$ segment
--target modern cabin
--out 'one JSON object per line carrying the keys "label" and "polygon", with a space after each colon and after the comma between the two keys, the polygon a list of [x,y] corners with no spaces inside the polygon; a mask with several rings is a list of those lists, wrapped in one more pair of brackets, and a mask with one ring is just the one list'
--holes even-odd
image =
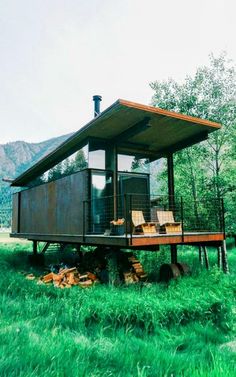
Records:
{"label": "modern cabin", "polygon": [[[95,108],[95,117],[91,121],[54,150],[14,180],[11,186],[19,186],[21,190],[13,195],[13,213],[11,237],[25,238],[33,241],[37,248],[38,240],[50,243],[71,243],[81,245],[104,245],[112,247],[149,250],[158,249],[160,245],[171,245],[171,254],[173,263],[177,260],[176,246],[186,244],[203,246],[212,245],[225,250],[224,218],[222,201],[215,199],[186,203],[183,198],[175,198],[173,153],[207,139],[209,133],[219,130],[221,126],[217,123],[119,99],[107,109],[100,113],[101,96],[94,96]],[[57,164],[82,149],[87,153],[86,168],[47,183],[47,172]],[[150,188],[150,174],[147,163],[163,158],[167,158],[168,176],[168,196],[154,195]],[[43,177],[38,184],[31,184]],[[130,169],[131,162],[135,168]],[[159,217],[164,216],[164,220]]]}

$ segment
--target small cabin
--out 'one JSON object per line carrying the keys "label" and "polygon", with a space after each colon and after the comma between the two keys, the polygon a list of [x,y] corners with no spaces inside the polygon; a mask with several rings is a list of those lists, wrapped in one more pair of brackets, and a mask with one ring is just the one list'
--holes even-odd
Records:
{"label": "small cabin", "polygon": [[[112,247],[149,250],[158,249],[160,245],[171,245],[172,261],[176,260],[176,245],[213,245],[221,247],[224,243],[225,236],[224,227],[223,202],[217,199],[207,200],[198,200],[198,203],[186,203],[183,198],[175,198],[173,154],[178,151],[207,139],[209,134],[220,129],[220,125],[213,122],[120,99],[100,114],[100,96],[94,96],[95,116],[90,122],[70,137],[52,152],[43,158],[13,181],[12,186],[19,186],[21,190],[13,195],[13,213],[11,237],[25,238],[35,242],[42,241],[50,243],[71,243],[81,245],[103,245]],[[80,170],[51,181],[47,181],[47,172],[53,167],[81,149],[86,156],[86,165]],[[162,158],[167,158],[168,176],[168,195],[156,195],[150,188],[151,175],[147,164]]]}

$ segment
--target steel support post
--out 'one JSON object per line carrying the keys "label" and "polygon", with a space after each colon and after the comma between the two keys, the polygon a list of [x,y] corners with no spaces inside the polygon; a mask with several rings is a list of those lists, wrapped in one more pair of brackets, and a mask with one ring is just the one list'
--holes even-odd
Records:
{"label": "steel support post", "polygon": [[33,254],[36,255],[37,255],[37,250],[38,252],[37,247],[37,241],[35,240],[33,240]]}
{"label": "steel support post", "polygon": [[199,262],[202,267],[203,265],[203,259],[202,246],[199,246]]}
{"label": "steel support post", "polygon": [[113,174],[113,217],[116,221],[118,215],[117,194],[118,186],[117,188],[118,176],[118,168],[117,153],[117,149],[116,145],[109,145],[106,149],[106,160],[105,167],[106,165],[106,170],[111,170]]}
{"label": "steel support post", "polygon": [[177,245],[170,245],[171,251],[171,263],[175,264],[176,263],[178,262],[177,257]]}
{"label": "steel support post", "polygon": [[209,270],[209,264],[208,251],[206,247],[207,246],[203,246],[204,256],[206,269]]}
{"label": "steel support post", "polygon": [[223,247],[219,246],[217,248],[217,264],[219,269],[223,268],[222,267],[222,248]]}
{"label": "steel support post", "polygon": [[226,243],[225,239],[223,242],[222,240],[221,252],[222,250],[222,266],[223,272],[227,274],[228,272],[229,274],[229,268],[227,254]]}
{"label": "steel support post", "polygon": [[175,192],[174,183],[174,167],[173,158],[173,154],[169,154],[167,158],[168,176],[168,187],[169,203],[170,209],[173,210],[174,208],[175,203],[174,196]]}
{"label": "steel support post", "polygon": [[[169,206],[170,210],[174,211],[175,207],[175,200],[174,196],[175,192],[174,183],[174,171],[173,154],[169,154],[167,158],[168,176],[168,190],[169,202]],[[170,245],[171,251],[171,263],[177,263],[177,245]]]}

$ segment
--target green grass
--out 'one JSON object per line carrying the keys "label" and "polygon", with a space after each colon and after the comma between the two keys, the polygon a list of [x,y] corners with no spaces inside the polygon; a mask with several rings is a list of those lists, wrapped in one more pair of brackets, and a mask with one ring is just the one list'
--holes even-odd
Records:
{"label": "green grass", "polygon": [[[168,285],[152,283],[141,286],[116,287],[99,285],[90,289],[73,288],[66,290],[55,289],[51,286],[37,285],[36,281],[27,281],[21,271],[27,271],[39,274],[43,271],[32,269],[27,263],[27,256],[31,245],[2,245],[0,247],[1,288],[0,295],[0,376],[24,377],[33,376],[78,376],[159,377],[175,377],[179,376],[204,377],[235,376],[236,353],[223,345],[236,338],[235,316],[236,271],[236,249],[229,250],[229,260],[232,273],[228,276],[223,275],[215,266],[216,256],[214,251],[210,251],[210,262],[213,267],[209,273],[200,269],[197,260],[197,253],[192,249],[180,251],[180,259],[193,265],[193,275],[172,282]],[[165,260],[169,253],[147,253],[141,252],[139,256],[152,277],[160,264]]]}

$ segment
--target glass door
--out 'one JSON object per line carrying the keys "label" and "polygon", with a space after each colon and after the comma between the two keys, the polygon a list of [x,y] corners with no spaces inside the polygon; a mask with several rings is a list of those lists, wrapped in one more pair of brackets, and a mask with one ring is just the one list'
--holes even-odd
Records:
{"label": "glass door", "polygon": [[106,232],[104,231],[110,227],[110,222],[113,218],[113,201],[112,190],[113,186],[112,181],[112,173],[108,171],[100,170],[91,170],[91,207],[90,211],[91,215],[91,232],[100,234]]}

